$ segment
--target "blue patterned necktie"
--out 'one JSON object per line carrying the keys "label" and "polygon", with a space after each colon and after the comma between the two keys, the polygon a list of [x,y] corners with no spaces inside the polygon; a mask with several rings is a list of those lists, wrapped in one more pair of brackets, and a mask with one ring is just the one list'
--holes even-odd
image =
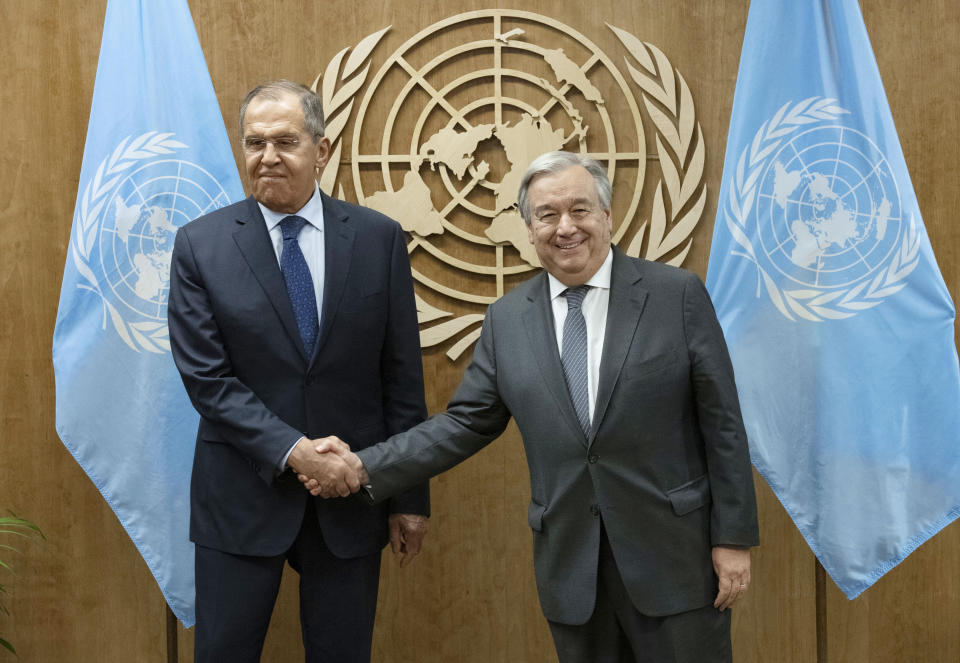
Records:
{"label": "blue patterned necktie", "polygon": [[297,238],[301,230],[307,222],[304,218],[296,216],[287,216],[280,223],[283,239],[283,245],[280,264],[282,273],[294,312],[302,340],[308,356],[312,355],[319,331],[319,320],[314,286],[312,277]]}
{"label": "blue patterned necktie", "polygon": [[563,294],[567,301],[568,308],[563,329],[561,358],[567,384],[579,422],[585,434],[589,438],[591,427],[589,407],[587,361],[587,334],[586,323],[581,310],[584,297],[590,288],[588,284],[566,289]]}

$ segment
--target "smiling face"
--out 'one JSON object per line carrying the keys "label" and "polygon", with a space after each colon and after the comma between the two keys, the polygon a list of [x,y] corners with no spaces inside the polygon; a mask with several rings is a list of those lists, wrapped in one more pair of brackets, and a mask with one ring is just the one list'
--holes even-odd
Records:
{"label": "smiling face", "polygon": [[593,276],[604,262],[610,249],[612,233],[612,221],[610,209],[601,206],[595,181],[584,167],[576,165],[554,173],[541,175],[532,180],[528,189],[528,203],[531,218],[528,228],[529,239],[534,246],[540,261],[550,274],[569,287],[583,284]]}
{"label": "smiling face", "polygon": [[296,95],[284,92],[273,98],[262,96],[254,98],[247,106],[243,121],[243,140],[246,171],[254,197],[266,207],[277,212],[291,214],[299,211],[314,194],[316,170],[326,165],[330,151],[329,141],[323,137],[314,139],[306,129],[302,104]]}

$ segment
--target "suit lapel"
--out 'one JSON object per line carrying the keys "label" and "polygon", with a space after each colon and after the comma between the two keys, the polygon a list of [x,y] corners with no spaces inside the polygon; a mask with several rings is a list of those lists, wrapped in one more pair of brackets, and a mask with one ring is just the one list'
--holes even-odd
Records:
{"label": "suit lapel", "polygon": [[324,245],[325,265],[324,288],[320,326],[320,335],[317,343],[315,356],[320,352],[328,337],[341,301],[350,268],[355,231],[351,225],[349,217],[334,200],[321,193],[324,218]]}
{"label": "suit lapel", "polygon": [[542,374],[546,385],[568,425],[578,434],[586,447],[587,441],[575,413],[575,408],[567,387],[558,349],[548,282],[546,272],[542,271],[536,278],[539,282],[533,285],[528,296],[528,305],[523,317],[532,350],[532,354]]}
{"label": "suit lapel", "polygon": [[295,317],[277,259],[263,216],[255,199],[251,196],[247,200],[247,217],[237,219],[239,227],[232,235],[241,253],[280,319],[291,340],[305,361],[308,359],[304,348]]}
{"label": "suit lapel", "polygon": [[629,349],[633,342],[635,334],[648,294],[647,290],[637,285],[642,280],[642,274],[636,262],[628,258],[614,247],[614,255],[611,278],[611,285],[603,350],[599,372],[598,388],[593,420],[593,432],[590,440],[591,444],[609,404],[610,399]]}

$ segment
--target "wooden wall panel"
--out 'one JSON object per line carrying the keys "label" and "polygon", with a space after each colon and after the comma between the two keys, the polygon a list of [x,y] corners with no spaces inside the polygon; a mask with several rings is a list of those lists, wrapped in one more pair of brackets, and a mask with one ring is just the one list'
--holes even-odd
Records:
{"label": "wooden wall panel", "polygon": [[[6,0],[0,4],[0,34],[7,53],[2,101],[5,150],[0,151],[0,169],[5,193],[0,218],[0,508],[10,507],[40,523],[49,541],[27,544],[28,554],[16,560],[20,573],[8,582],[13,618],[0,617],[0,632],[19,646],[22,661],[165,661],[167,656],[163,600],[149,572],[105,503],[59,441],[53,425],[54,396],[50,346],[96,68],[105,2]],[[385,554],[374,653],[374,661],[519,661],[535,663],[555,660],[533,582],[529,531],[525,516],[529,490],[525,460],[514,425],[503,437],[474,458],[433,481],[434,513],[425,551],[410,567],[401,569]],[[393,26],[376,53],[377,62],[421,28],[464,11],[516,4],[468,1],[276,0],[189,0],[230,137],[236,141],[235,112],[244,93],[257,81],[281,76],[311,82],[335,53],[385,25]],[[958,105],[960,9],[949,0],[933,0],[922,8],[890,0],[863,0],[863,8],[933,246],[953,297],[960,295],[960,233],[953,217],[960,206],[960,187],[953,176],[960,125]],[[611,22],[662,48],[689,83],[706,140],[707,208],[685,265],[704,276],[747,4],[665,0],[581,3],[534,0],[522,7],[575,26],[611,55],[622,53],[604,23]],[[830,662],[960,661],[960,529],[954,524],[855,601],[849,603],[829,582],[827,643]],[[763,543],[755,552],[753,589],[734,613],[735,659],[742,662],[811,663],[816,660],[814,559],[767,485],[756,477]],[[263,658],[264,662],[301,659],[295,574],[287,573]],[[441,410],[457,384],[469,357],[451,362],[436,348],[424,352],[430,412]],[[181,628],[177,653],[184,663],[192,660],[192,633]],[[654,131],[646,122],[648,147]]]}

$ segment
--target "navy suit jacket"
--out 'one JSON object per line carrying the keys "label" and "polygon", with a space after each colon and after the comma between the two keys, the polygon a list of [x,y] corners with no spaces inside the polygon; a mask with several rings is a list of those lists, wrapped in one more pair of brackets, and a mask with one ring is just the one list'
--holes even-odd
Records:
{"label": "navy suit jacket", "polygon": [[[309,495],[291,471],[277,472],[284,456],[299,436],[337,435],[358,450],[421,422],[426,414],[417,319],[406,241],[399,225],[382,214],[321,195],[324,215],[325,273],[320,335],[312,357],[305,352],[281,272],[261,211],[252,197],[194,220],[177,232],[171,267],[169,310],[170,347],[191,401],[200,414],[191,485],[191,540],[204,546],[236,554],[267,556],[284,553],[298,534]],[[388,513],[428,513],[429,497],[424,483],[382,506],[371,506],[355,496],[315,502],[325,542],[334,554],[346,558],[369,554],[383,547],[388,539]]]}

